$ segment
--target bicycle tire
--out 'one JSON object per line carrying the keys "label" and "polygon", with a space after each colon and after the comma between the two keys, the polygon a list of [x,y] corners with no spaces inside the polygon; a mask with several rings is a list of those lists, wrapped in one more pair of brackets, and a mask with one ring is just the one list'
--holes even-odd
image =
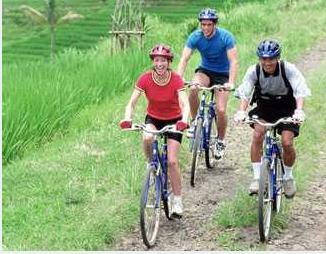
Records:
{"label": "bicycle tire", "polygon": [[[164,198],[162,194],[162,199],[163,207],[165,215],[168,220],[172,220],[172,216],[171,218],[170,213],[171,208],[169,203],[169,199],[165,199]],[[168,198],[169,198],[172,193],[172,189],[168,175],[164,176],[167,177],[166,181],[167,186],[167,190],[169,194]]]}
{"label": "bicycle tire", "polygon": [[145,245],[149,248],[153,247],[155,243],[159,227],[160,212],[161,208],[160,206],[161,198],[161,184],[159,178],[156,174],[154,167],[149,168],[145,182],[142,189],[140,204],[140,225],[142,238]]}
{"label": "bicycle tire", "polygon": [[214,157],[214,150],[216,142],[216,140],[214,143],[214,138],[216,139],[217,137],[216,118],[216,116],[214,116],[208,123],[207,134],[209,134],[209,143],[207,148],[205,148],[205,161],[207,169],[210,169],[214,168],[215,165],[214,165],[217,161]]}
{"label": "bicycle tire", "polygon": [[269,239],[271,226],[272,212],[272,195],[271,190],[270,168],[270,164],[269,160],[264,160],[262,164],[259,183],[258,198],[258,219],[259,229],[260,241],[263,242],[267,241]]}
{"label": "bicycle tire", "polygon": [[282,162],[280,158],[275,158],[276,176],[276,195],[275,199],[273,203],[273,211],[277,213],[279,213],[281,210],[282,201],[283,187],[283,177]]}
{"label": "bicycle tire", "polygon": [[195,134],[194,139],[192,154],[191,174],[190,181],[191,186],[194,187],[195,185],[195,177],[200,150],[200,145],[202,133],[202,126],[203,120],[204,119],[200,118],[198,120],[197,118],[196,130]]}

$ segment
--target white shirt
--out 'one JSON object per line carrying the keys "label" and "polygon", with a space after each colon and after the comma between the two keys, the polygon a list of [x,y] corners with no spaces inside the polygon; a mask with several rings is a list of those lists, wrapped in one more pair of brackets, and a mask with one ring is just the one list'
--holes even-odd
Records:
{"label": "white shirt", "polygon": [[[259,81],[261,88],[261,94],[280,95],[287,95],[288,90],[282,77],[280,63],[278,65],[278,71],[276,71],[276,75],[272,75],[268,76],[264,73],[261,66]],[[300,71],[296,68],[294,64],[284,61],[284,65],[285,71],[286,76],[289,81],[293,91],[293,96],[296,98],[311,96],[311,92],[307,85],[305,79]],[[235,96],[241,99],[250,100],[254,88],[254,84],[257,82],[256,65],[251,65],[248,69],[246,73],[240,86],[235,90]]]}

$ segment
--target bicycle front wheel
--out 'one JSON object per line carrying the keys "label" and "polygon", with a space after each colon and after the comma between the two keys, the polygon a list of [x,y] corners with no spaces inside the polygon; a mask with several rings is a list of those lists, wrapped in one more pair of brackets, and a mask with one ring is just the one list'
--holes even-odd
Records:
{"label": "bicycle front wheel", "polygon": [[190,183],[193,188],[195,185],[195,176],[200,153],[200,145],[202,134],[202,126],[203,120],[204,119],[201,118],[197,119],[196,131],[195,133],[193,146],[192,155],[191,174]]}
{"label": "bicycle front wheel", "polygon": [[160,214],[161,206],[160,208],[161,196],[161,186],[159,178],[156,174],[156,171],[154,167],[149,168],[145,183],[144,184],[142,190],[140,205],[140,225],[142,238],[144,243],[148,248],[152,247],[155,243],[159,227]]}
{"label": "bicycle front wheel", "polygon": [[214,116],[209,122],[208,120],[208,124],[206,128],[206,132],[208,137],[207,147],[205,149],[205,161],[207,169],[212,169],[215,165],[213,164],[217,162],[216,161],[214,157],[214,152],[215,146],[217,139],[216,117],[217,116]]}
{"label": "bicycle front wheel", "polygon": [[261,169],[259,184],[258,197],[258,213],[259,231],[260,239],[263,243],[269,239],[270,233],[272,213],[272,180],[270,176],[270,163],[268,160],[264,160]]}
{"label": "bicycle front wheel", "polygon": [[275,161],[276,182],[275,189],[276,187],[275,194],[274,193],[275,197],[273,204],[273,211],[276,211],[274,212],[279,213],[281,209],[282,200],[283,188],[283,177],[282,162],[280,158],[276,158]]}
{"label": "bicycle front wheel", "polygon": [[[164,179],[164,188],[166,191],[166,193],[162,194],[162,199],[163,207],[165,215],[168,220],[172,220],[171,215],[170,217],[171,205],[170,199],[172,194],[172,187],[170,181],[170,180],[167,174],[164,174],[161,176],[167,179]],[[165,192],[164,190],[163,192]]]}

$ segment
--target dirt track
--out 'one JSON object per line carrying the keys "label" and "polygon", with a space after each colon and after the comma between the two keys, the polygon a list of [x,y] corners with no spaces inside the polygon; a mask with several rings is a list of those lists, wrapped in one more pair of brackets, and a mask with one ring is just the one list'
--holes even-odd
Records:
{"label": "dirt track", "polygon": [[[251,178],[249,156],[249,147],[251,136],[251,129],[245,126],[235,127],[230,120],[227,138],[227,158],[211,171],[201,168],[199,173],[198,186],[191,188],[189,184],[189,170],[183,170],[184,216],[183,220],[168,221],[162,216],[157,243],[153,250],[159,251],[164,250],[224,250],[215,240],[219,232],[217,228],[211,228],[211,221],[220,202],[232,198],[238,185],[243,185],[247,186]],[[299,192],[293,201],[295,206],[291,209],[288,229],[272,240],[266,246],[267,250],[326,250],[326,173],[322,173],[326,163],[326,151],[320,151],[320,157],[319,172],[313,180],[304,196]],[[320,62],[326,59],[326,40],[324,40],[296,63],[299,69],[306,75],[318,66]],[[138,225],[136,225],[134,231],[120,239],[113,250],[148,250],[142,243]],[[248,228],[241,230],[242,240],[253,246],[258,243],[258,233],[256,228]],[[241,136],[241,142],[235,141]]]}

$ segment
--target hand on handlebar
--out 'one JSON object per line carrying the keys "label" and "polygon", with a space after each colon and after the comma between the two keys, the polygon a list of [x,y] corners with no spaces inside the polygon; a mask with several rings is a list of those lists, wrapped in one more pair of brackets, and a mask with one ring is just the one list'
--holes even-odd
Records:
{"label": "hand on handlebar", "polygon": [[234,121],[238,124],[241,122],[245,121],[245,120],[247,116],[247,115],[246,111],[240,110],[238,110],[236,114],[234,116]]}
{"label": "hand on handlebar", "polygon": [[294,112],[293,116],[292,116],[294,123],[299,124],[303,122],[304,122],[305,118],[305,114],[303,110],[301,109],[296,109]]}
{"label": "hand on handlebar", "polygon": [[227,83],[229,82],[225,83],[224,82],[224,86],[226,90],[233,90],[234,88],[234,84],[232,83]]}
{"label": "hand on handlebar", "polygon": [[128,129],[132,127],[132,120],[127,120],[123,119],[125,120],[121,120],[119,124],[120,128],[123,129]]}
{"label": "hand on handlebar", "polygon": [[182,131],[188,128],[189,128],[189,127],[188,123],[184,122],[180,120],[178,122],[177,120],[176,126],[176,130],[178,131]]}

